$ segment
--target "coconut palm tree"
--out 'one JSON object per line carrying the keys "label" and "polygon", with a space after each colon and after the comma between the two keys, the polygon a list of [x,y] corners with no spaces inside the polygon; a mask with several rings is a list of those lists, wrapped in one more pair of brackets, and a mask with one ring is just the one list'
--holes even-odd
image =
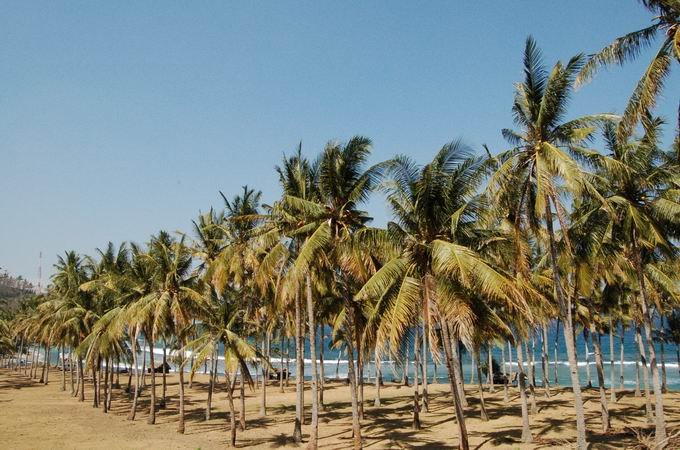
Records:
{"label": "coconut palm tree", "polygon": [[189,350],[195,353],[196,357],[191,369],[192,374],[205,360],[215,358],[221,343],[224,353],[225,369],[224,373],[225,377],[230,415],[230,443],[232,447],[236,446],[237,427],[233,395],[233,387],[230,373],[237,365],[240,369],[242,378],[252,387],[252,381],[247,364],[255,362],[257,357],[263,357],[247,340],[243,333],[247,331],[246,322],[246,306],[239,297],[238,292],[231,291],[221,296],[211,285],[204,285],[206,300],[196,315],[200,320],[200,331],[197,338],[187,343],[181,351]]}
{"label": "coconut palm tree", "polygon": [[[77,348],[85,337],[91,333],[96,318],[93,297],[79,287],[89,279],[82,258],[73,251],[65,252],[64,257],[58,255],[55,267],[55,273],[52,278],[53,291],[60,304],[56,309],[59,313],[62,321],[69,331],[72,348]],[[82,355],[78,355],[79,395],[79,401],[85,401],[85,374]]]}
{"label": "coconut palm tree", "polygon": [[[345,309],[342,323],[337,325],[345,328],[348,339],[349,353],[348,363],[353,420],[354,448],[361,448],[360,409],[357,386],[363,384],[362,367],[361,318],[361,307],[353,298],[358,288],[341,262],[343,245],[349,246],[354,233],[365,225],[370,219],[365,212],[358,209],[359,205],[365,201],[374,187],[379,173],[376,167],[366,169],[366,162],[370,153],[371,141],[366,137],[356,136],[345,143],[329,142],[322,153],[318,165],[318,199],[314,200],[286,194],[283,201],[287,208],[304,217],[312,232],[300,247],[292,272],[295,279],[302,280],[317,261],[324,258],[328,260],[336,273],[336,285],[340,287],[341,296]],[[312,438],[318,425],[318,418],[313,413]],[[313,387],[313,407],[318,413],[318,399]],[[356,349],[359,377],[352,356]],[[317,383],[313,378],[312,387]],[[316,441],[309,445],[315,447]],[[309,317],[314,318],[313,312]]]}
{"label": "coconut palm tree", "polygon": [[[503,135],[514,148],[498,156],[499,168],[490,180],[489,185],[492,201],[497,201],[506,191],[520,189],[520,195],[515,206],[516,229],[529,229],[538,236],[545,226],[556,300],[566,342],[577,421],[577,445],[580,450],[586,448],[586,426],[574,344],[569,302],[565,292],[560,270],[556,235],[553,222],[556,215],[562,229],[567,229],[565,209],[560,198],[561,190],[565,189],[576,197],[585,192],[597,197],[597,191],[589,175],[580,167],[575,158],[583,160],[592,160],[597,158],[598,153],[583,147],[596,131],[592,124],[613,118],[608,115],[587,116],[563,122],[575,77],[582,67],[585,59],[582,55],[577,55],[564,64],[558,62],[548,74],[543,64],[541,53],[530,36],[526,42],[524,54],[524,81],[516,86],[516,92],[512,112],[519,130],[503,129]],[[528,268],[518,265],[515,272],[526,272]],[[520,250],[518,261],[523,261]]]}
{"label": "coconut palm tree", "polygon": [[635,88],[630,98],[617,131],[618,139],[625,140],[633,133],[634,129],[644,115],[653,109],[662,91],[665,81],[669,75],[673,60],[680,63],[680,4],[675,0],[640,0],[644,7],[653,15],[653,24],[642,29],[628,33],[616,39],[597,53],[590,56],[582,68],[576,80],[577,85],[583,84],[591,80],[598,70],[602,67],[616,64],[620,66],[637,58],[643,50],[652,46],[657,38],[661,36],[661,44]]}
{"label": "coconut palm tree", "polygon": [[[153,310],[152,327],[148,336],[151,352],[152,392],[152,401],[155,401],[154,390],[155,386],[153,344],[158,334],[164,332],[167,326],[172,328],[174,334],[183,347],[188,342],[190,335],[190,327],[193,317],[206,301],[197,286],[199,279],[192,271],[191,249],[186,245],[184,235],[178,240],[172,239],[168,233],[161,231],[157,236],[153,237],[149,245],[149,256],[152,260],[154,287],[153,291],[139,302],[150,304],[149,309]],[[186,360],[183,351],[177,353],[177,360],[179,367],[179,418],[177,431],[182,434],[185,430],[184,397],[184,376]]]}
{"label": "coconut palm tree", "polygon": [[[631,278],[635,280],[638,296],[639,312],[644,330],[651,369],[654,392],[661,393],[661,385],[653,339],[653,307],[660,309],[659,304],[652,300],[652,293],[656,288],[673,297],[678,290],[659,264],[662,260],[675,258],[677,251],[674,241],[679,233],[680,204],[677,187],[677,160],[674,154],[663,152],[658,145],[658,138],[663,121],[646,114],[643,120],[645,134],[640,141],[621,141],[612,126],[605,128],[605,137],[610,155],[617,163],[609,165],[602,177],[607,180],[607,200],[616,213],[616,222],[612,227],[612,233],[620,239],[632,267]],[[663,395],[655,395],[655,439],[658,446],[663,446],[666,440],[663,401]]]}
{"label": "coconut palm tree", "polygon": [[[468,302],[471,296],[461,293],[475,286],[490,297],[505,297],[511,283],[487,264],[480,255],[465,245],[481,241],[482,234],[476,228],[474,195],[485,173],[483,160],[472,156],[468,148],[458,141],[444,146],[427,165],[421,167],[402,155],[380,165],[386,177],[382,185],[397,221],[388,223],[387,231],[364,230],[357,233],[363,245],[391,248],[392,257],[366,282],[356,297],[361,300],[373,299],[377,302],[369,318],[370,329],[374,329],[376,345],[382,352],[387,347],[398,349],[401,340],[409,328],[414,327],[418,331],[419,323],[413,319],[420,315],[423,326],[423,354],[431,343],[438,343],[433,324],[442,331],[442,343],[445,353],[459,430],[459,446],[466,449],[468,444],[459,385],[455,368],[460,364],[451,347],[452,339],[457,347],[460,338],[472,343],[472,327],[475,317]],[[419,411],[418,370],[416,370],[414,385],[414,428],[419,429]],[[414,342],[417,362],[421,342]]]}

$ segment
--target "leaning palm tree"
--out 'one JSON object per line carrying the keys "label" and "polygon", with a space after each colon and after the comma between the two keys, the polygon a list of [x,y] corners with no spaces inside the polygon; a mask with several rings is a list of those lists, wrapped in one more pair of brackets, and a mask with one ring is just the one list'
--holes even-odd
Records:
{"label": "leaning palm tree", "polygon": [[643,49],[650,47],[660,34],[662,38],[662,43],[636,86],[634,91],[629,100],[618,129],[618,138],[624,140],[632,135],[635,127],[645,114],[653,109],[670,72],[672,61],[680,62],[680,3],[674,0],[639,0],[654,16],[652,25],[619,37],[612,43],[590,57],[582,69],[576,80],[576,84],[584,84],[593,78],[599,68],[613,64],[622,65],[637,58]]}
{"label": "leaning palm tree", "polygon": [[[578,374],[576,356],[569,305],[559,268],[557,242],[553,221],[556,214],[562,229],[567,229],[565,209],[559,194],[564,188],[576,197],[587,191],[597,198],[597,192],[588,174],[580,167],[575,158],[590,160],[597,159],[597,153],[583,147],[596,131],[592,124],[612,118],[608,115],[587,116],[563,122],[574,79],[583,66],[584,58],[581,54],[571,58],[565,66],[559,61],[548,74],[543,64],[541,53],[531,36],[526,42],[524,54],[524,81],[516,86],[516,92],[512,111],[519,131],[503,129],[504,136],[514,148],[498,156],[499,168],[490,180],[488,188],[494,203],[509,190],[519,189],[520,194],[514,208],[514,215],[517,229],[530,229],[538,236],[543,221],[546,230],[556,299],[567,347],[577,420],[577,445],[579,449],[587,448],[586,437],[585,415]],[[519,263],[515,272],[526,272],[527,268]],[[524,261],[520,247],[517,262]]]}

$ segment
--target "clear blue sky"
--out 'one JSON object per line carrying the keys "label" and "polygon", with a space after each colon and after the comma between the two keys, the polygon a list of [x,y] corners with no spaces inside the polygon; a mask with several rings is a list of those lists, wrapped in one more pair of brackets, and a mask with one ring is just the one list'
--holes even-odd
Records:
{"label": "clear blue sky", "polygon": [[[306,153],[315,155],[327,141],[363,134],[374,140],[373,162],[404,152],[424,162],[447,141],[460,137],[477,149],[485,142],[496,152],[504,147],[499,130],[512,125],[510,110],[514,83],[521,79],[521,56],[526,35],[533,33],[550,64],[579,52],[594,52],[617,36],[648,24],[651,16],[634,0],[423,2],[372,1],[338,2],[323,1],[259,2],[81,1],[41,2],[3,0],[0,7],[0,267],[36,281],[39,253],[44,252],[43,272],[49,274],[56,255],[67,248],[90,254],[110,241],[143,241],[160,229],[189,230],[191,219],[212,205],[223,206],[218,190],[233,194],[245,183],[262,190],[267,201],[280,193],[273,167],[302,140]],[[634,64],[604,72],[575,96],[570,113],[621,112],[643,65]],[[658,111],[672,123],[680,85],[677,64]],[[368,206],[379,224],[387,219],[387,210],[378,200]]]}

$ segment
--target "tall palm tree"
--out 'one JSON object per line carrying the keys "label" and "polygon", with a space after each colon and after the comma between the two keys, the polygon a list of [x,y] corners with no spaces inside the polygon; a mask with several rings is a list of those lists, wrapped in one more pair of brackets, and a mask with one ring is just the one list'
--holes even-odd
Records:
{"label": "tall palm tree", "polygon": [[[373,241],[384,247],[391,247],[393,256],[367,281],[357,295],[358,299],[376,299],[377,303],[368,321],[376,330],[376,343],[383,351],[388,345],[393,349],[400,348],[399,343],[409,327],[420,327],[413,312],[418,310],[423,326],[423,364],[426,364],[427,343],[437,343],[434,324],[441,330],[459,431],[459,446],[467,449],[468,443],[463,412],[456,371],[459,361],[453,359],[451,329],[456,346],[461,337],[471,343],[473,318],[461,292],[476,285],[488,296],[505,296],[510,283],[483,260],[481,256],[466,246],[482,237],[476,231],[474,196],[485,173],[482,159],[473,157],[468,149],[459,141],[444,146],[427,166],[419,166],[405,156],[399,156],[381,165],[386,177],[382,184],[396,220],[388,224],[387,231],[366,230],[358,233],[364,245],[370,247]],[[414,428],[419,429],[419,412],[418,371],[416,368],[414,386]],[[414,349],[418,358],[421,342],[414,342]]]}
{"label": "tall palm tree", "polygon": [[[331,142],[327,144],[319,160],[317,189],[319,199],[312,200],[293,195],[286,195],[283,200],[287,207],[304,216],[306,222],[313,231],[301,246],[292,270],[298,280],[304,279],[311,268],[319,258],[325,258],[330,261],[337,276],[336,283],[341,289],[345,312],[341,326],[346,329],[349,349],[348,366],[352,404],[354,448],[362,448],[359,403],[357,385],[364,383],[361,371],[362,363],[361,330],[361,309],[359,304],[353,301],[354,294],[358,290],[342,264],[342,245],[350,242],[354,232],[362,228],[370,219],[365,212],[358,209],[359,205],[365,201],[373,189],[378,175],[378,170],[374,167],[366,169],[366,163],[370,154],[371,142],[367,137],[355,136],[345,143]],[[312,418],[312,437],[316,436],[315,431],[318,425],[318,398],[313,394],[313,407],[317,412]],[[359,374],[358,378],[353,356],[356,349]],[[312,384],[313,390],[317,380],[313,379]],[[311,442],[310,446],[315,447],[317,442]],[[308,317],[313,318],[313,312]]]}
{"label": "tall palm tree", "polygon": [[[149,247],[149,257],[153,260],[154,272],[154,290],[142,301],[150,303],[150,308],[154,310],[152,328],[148,337],[151,351],[152,392],[154,396],[154,366],[153,343],[158,333],[163,331],[170,324],[174,334],[183,347],[188,341],[193,317],[205,302],[205,298],[197,286],[198,278],[192,271],[191,249],[186,245],[184,235],[178,240],[173,239],[165,232],[161,231],[156,237],[152,238]],[[184,395],[184,376],[186,360],[184,352],[180,351],[177,356],[179,367],[179,418],[177,431],[182,434],[185,430]]]}
{"label": "tall palm tree", "polygon": [[[53,290],[60,303],[58,307],[63,323],[70,329],[72,348],[78,347],[82,341],[92,330],[96,317],[93,299],[91,295],[80,288],[88,279],[82,258],[73,251],[65,252],[64,257],[58,255],[55,267],[55,273],[52,278]],[[79,401],[85,401],[85,375],[82,355],[78,355],[79,393]]]}
{"label": "tall palm tree", "polygon": [[631,136],[635,127],[645,114],[653,109],[670,72],[672,61],[680,62],[680,3],[674,0],[640,0],[644,7],[653,14],[653,24],[642,29],[628,33],[616,39],[597,53],[589,57],[587,62],[582,68],[576,80],[577,85],[589,82],[601,67],[615,64],[622,65],[637,58],[644,49],[652,46],[657,38],[661,35],[662,42],[635,88],[629,100],[618,129],[618,139],[623,140]]}
{"label": "tall palm tree", "polygon": [[653,343],[653,306],[661,309],[657,303],[653,302],[650,293],[655,289],[661,289],[667,294],[674,297],[677,291],[671,279],[657,263],[661,260],[677,257],[677,249],[673,241],[680,235],[680,198],[677,187],[678,162],[674,154],[664,152],[657,146],[662,121],[645,114],[643,121],[646,133],[640,141],[621,141],[612,126],[605,128],[605,137],[610,153],[609,157],[617,163],[609,165],[602,178],[607,180],[607,201],[614,209],[617,221],[612,227],[614,235],[620,239],[632,267],[632,277],[635,281],[638,293],[639,311],[644,329],[651,369],[655,398],[655,438],[657,445],[663,446],[666,438],[663,399],[655,349]]}
{"label": "tall palm tree", "polygon": [[[583,55],[574,56],[564,65],[559,61],[548,74],[543,64],[541,53],[530,36],[526,42],[524,54],[524,81],[516,86],[516,93],[512,110],[515,122],[521,128],[516,130],[503,129],[503,135],[514,148],[498,156],[500,166],[489,182],[489,189],[495,201],[509,190],[520,189],[520,195],[515,206],[516,228],[529,229],[538,235],[543,221],[546,231],[556,300],[566,342],[577,421],[577,445],[580,450],[586,448],[586,426],[573,337],[569,300],[565,294],[562,276],[559,270],[557,240],[553,222],[556,214],[562,229],[567,229],[565,209],[560,199],[560,191],[565,188],[576,197],[587,191],[594,196],[598,195],[589,175],[580,167],[575,158],[583,160],[592,160],[597,158],[598,153],[583,147],[596,131],[592,124],[613,118],[607,115],[587,116],[563,122],[574,80],[584,63]],[[524,272],[528,269],[519,263],[515,272]],[[523,261],[520,250],[518,261]]]}
{"label": "tall palm tree", "polygon": [[[279,243],[269,253],[269,259],[273,261],[272,277],[280,278],[279,274],[288,266],[285,277],[288,295],[279,296],[279,302],[293,301],[296,366],[296,417],[294,425],[294,439],[299,444],[302,440],[302,426],[304,418],[304,324],[301,280],[292,276],[290,269],[304,242],[314,229],[315,222],[308,223],[304,209],[292,208],[285,202],[288,197],[310,202],[318,201],[318,163],[310,161],[302,155],[302,146],[301,142],[293,155],[284,157],[281,165],[275,167],[283,193],[283,198],[271,208],[268,220],[272,231],[276,232]],[[289,246],[283,243],[284,238],[289,240]],[[261,270],[260,274],[265,274],[266,270]]]}

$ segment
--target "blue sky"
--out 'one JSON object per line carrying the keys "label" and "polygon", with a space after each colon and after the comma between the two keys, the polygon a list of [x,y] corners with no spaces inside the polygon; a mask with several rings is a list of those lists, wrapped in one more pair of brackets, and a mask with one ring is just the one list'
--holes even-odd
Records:
{"label": "blue sky", "polygon": [[[305,153],[315,155],[330,138],[344,140],[358,133],[374,139],[373,163],[403,152],[424,163],[445,143],[460,137],[476,149],[486,142],[495,152],[505,147],[499,129],[511,126],[512,84],[521,79],[521,56],[526,35],[535,36],[549,64],[581,52],[594,52],[620,34],[648,25],[651,16],[634,0],[426,2],[371,1],[215,2],[107,2],[85,1],[40,2],[4,0],[0,6],[0,267],[36,281],[39,251],[43,251],[43,272],[49,274],[56,255],[67,248],[90,254],[110,241],[143,241],[160,229],[189,230],[191,219],[212,205],[222,207],[219,189],[231,196],[245,183],[262,190],[267,201],[280,193],[273,167],[302,140]],[[640,63],[607,70],[575,95],[569,115],[601,112],[620,112],[652,52],[644,52]],[[674,124],[680,76],[676,65],[657,112]],[[384,205],[376,199],[367,206],[380,224],[389,217]]]}

